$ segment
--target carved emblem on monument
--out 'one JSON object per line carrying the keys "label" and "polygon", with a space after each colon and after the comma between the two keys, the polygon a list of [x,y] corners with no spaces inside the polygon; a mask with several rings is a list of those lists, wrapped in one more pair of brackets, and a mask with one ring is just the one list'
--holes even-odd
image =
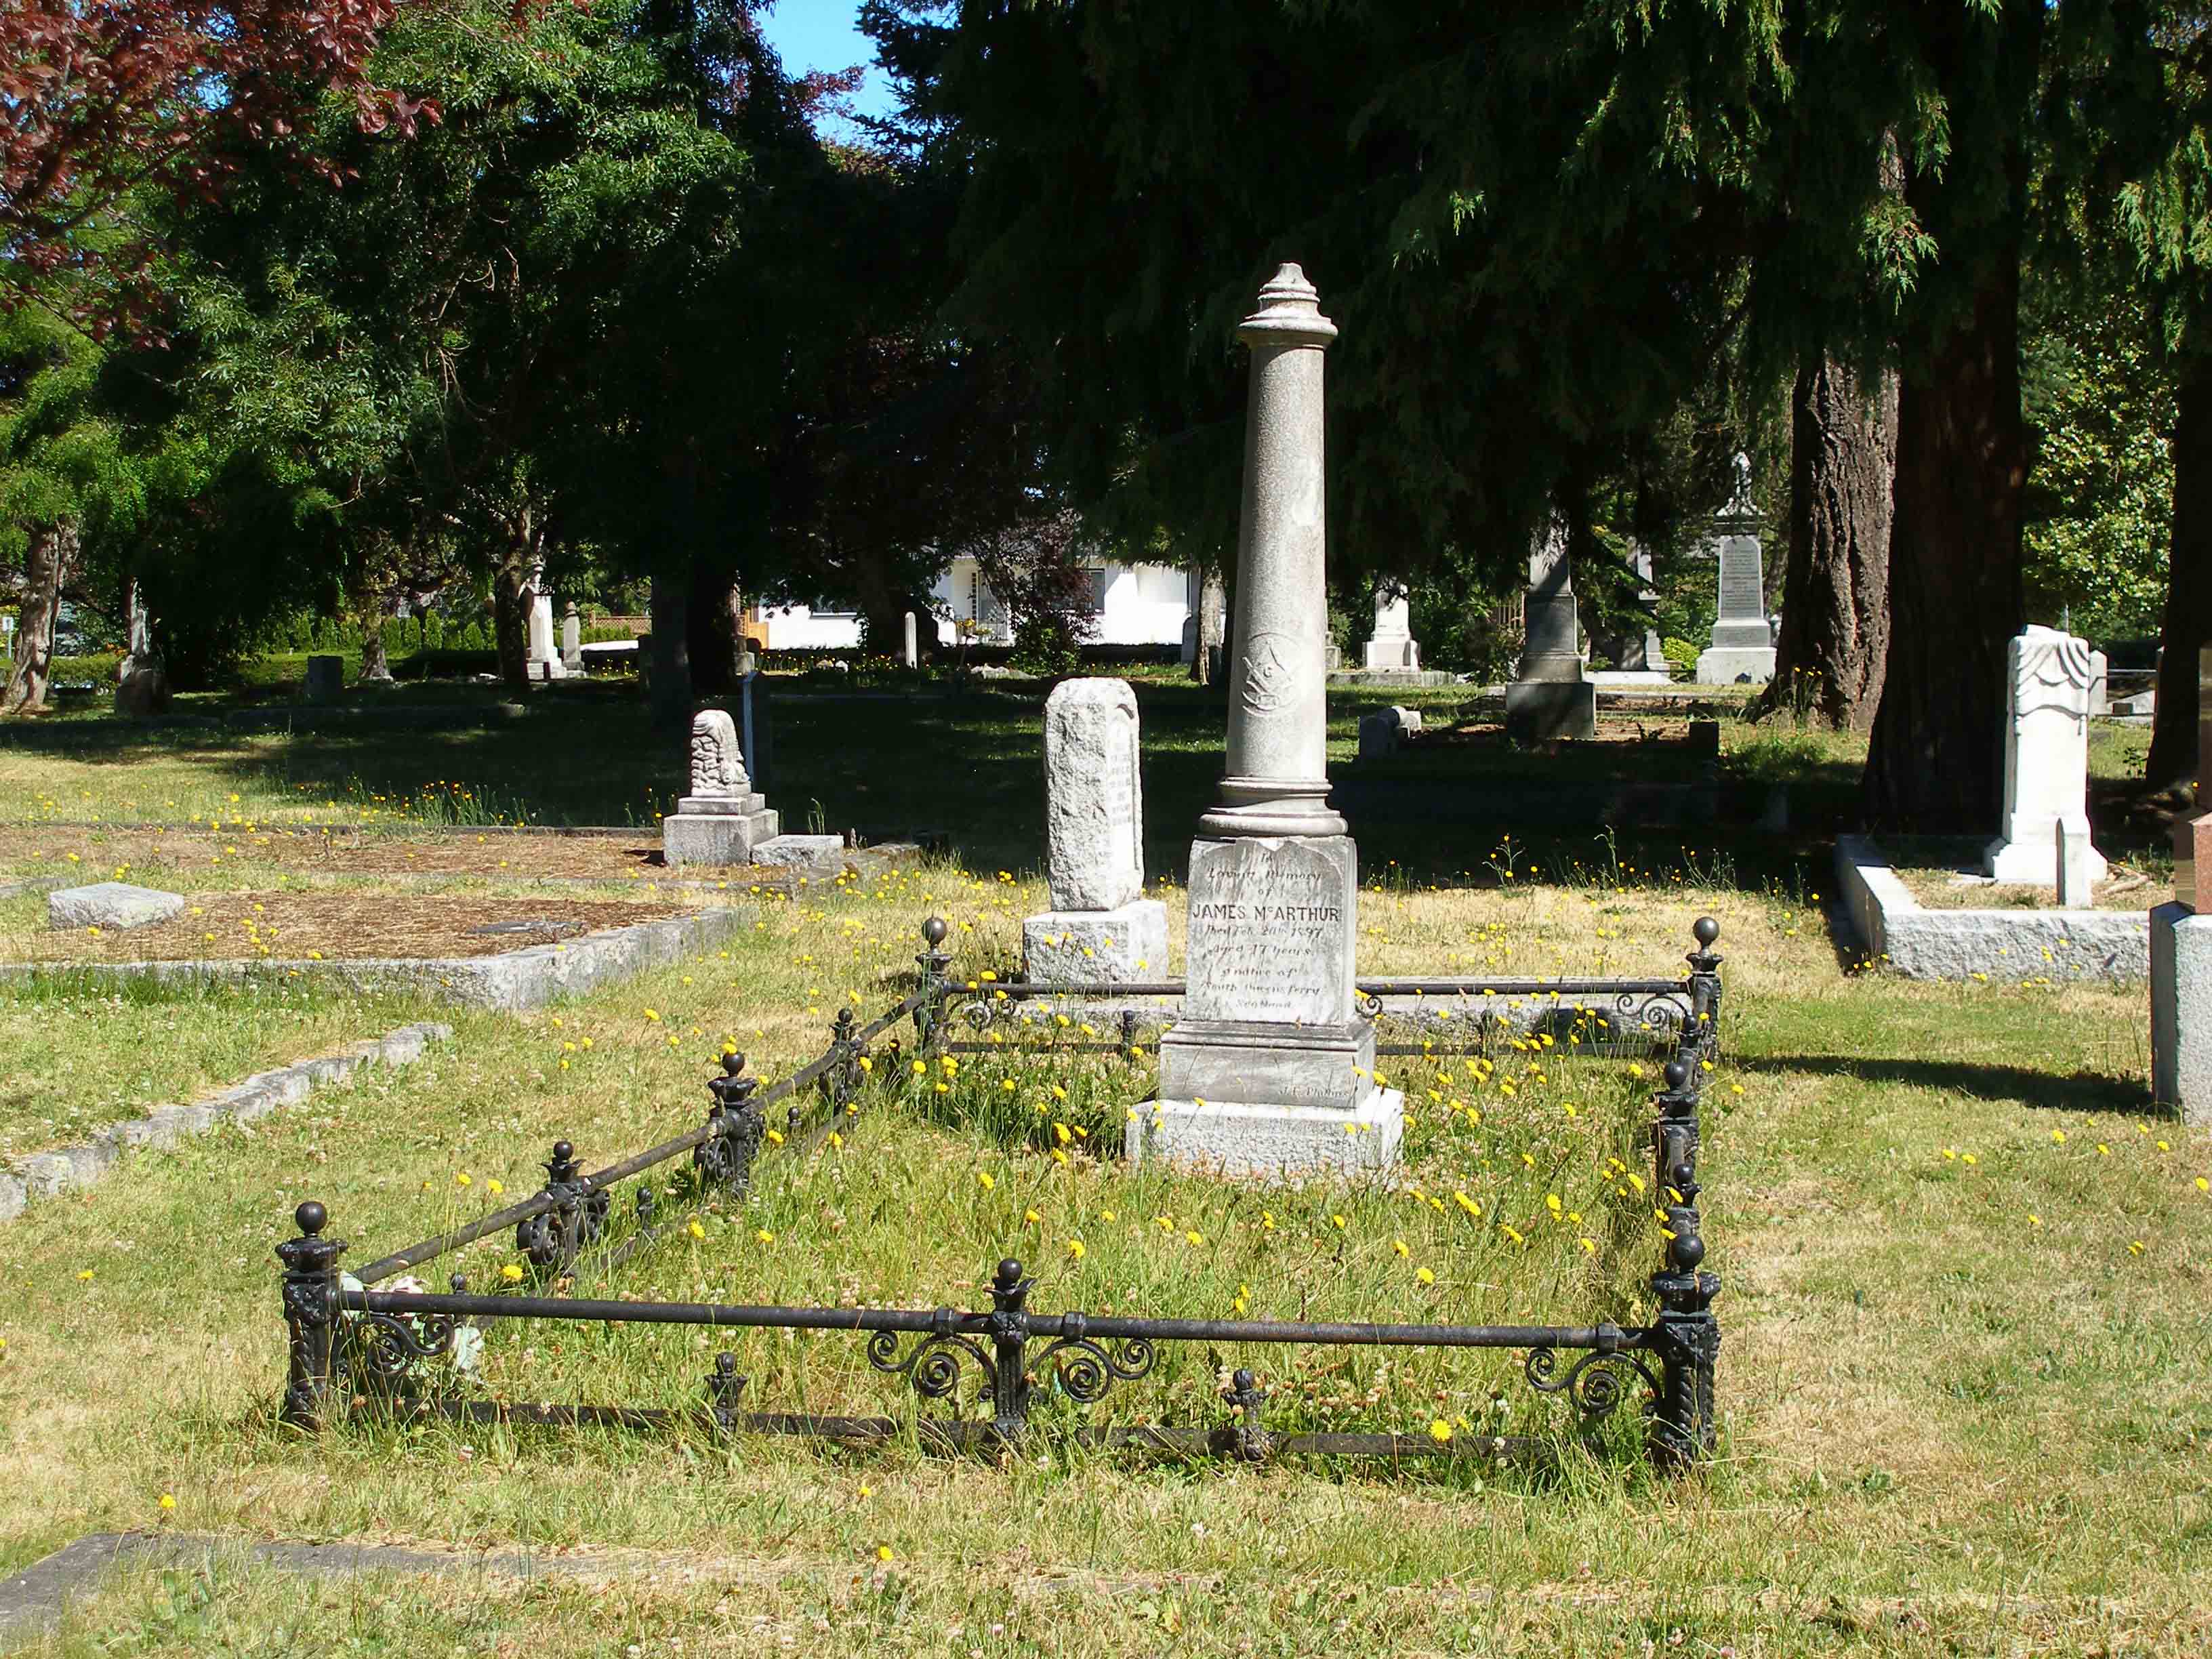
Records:
{"label": "carved emblem on monument", "polygon": [[2014,707],[2020,717],[2046,709],[2059,709],[2085,726],[2088,714],[2087,692],[2094,675],[2088,641],[2061,632],[2032,629],[2022,636],[2014,689]]}
{"label": "carved emblem on monument", "polygon": [[1244,706],[1255,714],[1268,714],[1283,707],[1290,700],[1297,682],[1291,665],[1293,642],[1283,635],[1268,633],[1254,635],[1247,648],[1242,696]]}

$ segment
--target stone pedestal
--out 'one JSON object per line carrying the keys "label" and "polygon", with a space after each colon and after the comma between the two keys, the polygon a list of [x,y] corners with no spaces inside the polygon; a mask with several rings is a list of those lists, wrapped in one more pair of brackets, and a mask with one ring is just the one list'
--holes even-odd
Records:
{"label": "stone pedestal", "polygon": [[682,798],[676,812],[665,818],[662,824],[664,860],[668,866],[744,865],[750,862],[754,848],[780,834],[780,814],[766,807],[763,797],[755,793],[741,797]]}
{"label": "stone pedestal", "polygon": [[2149,913],[2153,1094],[2159,1103],[2178,1109],[2186,1124],[2212,1127],[2212,915],[2200,915],[2187,904],[2176,902],[2157,907]]}
{"label": "stone pedestal", "polygon": [[1506,687],[1506,729],[1509,738],[1518,743],[1539,743],[1568,738],[1588,739],[1595,738],[1596,684],[1587,680],[1571,682],[1516,681]]}
{"label": "stone pedestal", "polygon": [[1984,873],[1997,880],[2045,884],[2057,882],[2060,820],[2080,837],[2092,882],[2105,878],[2107,863],[2089,844],[2087,808],[2087,731],[2092,666],[2087,641],[2051,629],[2031,625],[2008,646],[2009,710],[2005,754],[2005,805],[2001,836],[1984,850]]}
{"label": "stone pedestal", "polygon": [[1025,975],[1032,981],[1051,984],[1088,984],[1164,980],[1169,977],[1168,921],[1164,904],[1158,900],[1136,900],[1112,909],[1044,912],[1027,917],[1024,921],[1023,951]]}

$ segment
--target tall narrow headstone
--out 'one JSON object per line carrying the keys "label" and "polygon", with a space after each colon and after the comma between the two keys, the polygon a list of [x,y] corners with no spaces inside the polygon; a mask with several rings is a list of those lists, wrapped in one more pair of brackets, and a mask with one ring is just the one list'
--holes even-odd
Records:
{"label": "tall narrow headstone", "polygon": [[2006,733],[2004,813],[2000,837],[1984,849],[1984,873],[2000,881],[2043,884],[2053,881],[2058,852],[2057,824],[2063,820],[2084,847],[2092,882],[2105,878],[2106,860],[2090,847],[2087,806],[2087,738],[2091,663],[2087,641],[2052,629],[2032,624],[2009,643],[2008,653],[2009,717]]}
{"label": "tall narrow headstone", "polygon": [[1632,547],[1632,564],[1638,582],[1637,603],[1644,623],[1639,636],[1632,635],[1621,666],[1626,670],[1660,673],[1669,672],[1662,637],[1651,620],[1660,597],[1654,586],[1654,566],[1650,550],[1638,544]]}
{"label": "tall narrow headstone", "polygon": [[913,611],[904,612],[901,666],[910,669],[918,667],[920,662],[917,618]]}
{"label": "tall narrow headstone", "polygon": [[1364,648],[1364,666],[1369,670],[1419,670],[1419,646],[1411,635],[1409,591],[1404,582],[1388,576],[1378,582],[1374,596],[1374,630]]}
{"label": "tall narrow headstone", "polygon": [[1712,542],[1718,562],[1718,613],[1709,648],[1699,655],[1695,677],[1703,684],[1771,682],[1775,672],[1774,635],[1765,610],[1763,559],[1758,532],[1759,512],[1751,495],[1751,470],[1748,458],[1739,453],[1735,461],[1736,482],[1735,497],[1714,520]]}
{"label": "tall narrow headstone", "polygon": [[728,713],[715,708],[698,713],[692,722],[690,758],[690,789],[662,824],[665,861],[669,866],[742,865],[749,862],[755,847],[777,835],[781,819],[753,787],[741,756],[736,726]]}
{"label": "tall narrow headstone", "polygon": [[565,672],[571,674],[583,673],[584,667],[580,653],[580,617],[577,606],[572,602],[567,606],[562,621],[561,641],[561,659]]}
{"label": "tall narrow headstone", "polygon": [[1165,978],[1168,943],[1165,905],[1144,897],[1143,823],[1138,709],[1133,688],[1119,678],[1085,678],[1060,683],[1048,701],[1044,717],[1048,886],[1053,909],[1025,919],[1024,938],[1025,971],[1030,980],[1053,984]]}
{"label": "tall narrow headstone", "polygon": [[1136,1111],[1127,1127],[1124,1147],[1133,1162],[1152,1157],[1232,1174],[1376,1170],[1395,1162],[1403,1123],[1403,1097],[1374,1080],[1375,1031],[1354,1006],[1358,854],[1342,818],[1328,804],[1323,648],[1327,639],[1323,390],[1325,351],[1337,332],[1297,265],[1285,264],[1261,292],[1261,308],[1239,330],[1251,356],[1226,774],[1190,851],[1186,990],[1182,1015],[1160,1043],[1159,1098]]}
{"label": "tall narrow headstone", "polygon": [[1565,520],[1555,513],[1548,517],[1532,546],[1528,562],[1529,585],[1524,605],[1524,644],[1516,677],[1506,688],[1506,730],[1513,741],[1528,743],[1595,737],[1595,684],[1586,678],[1579,651],[1578,610],[1572,586],[1569,538]]}
{"label": "tall narrow headstone", "polygon": [[[2154,1101],[2177,1109],[2186,1124],[2212,1127],[2212,812],[2204,812],[2175,826],[2177,886],[2175,900],[2154,908],[2149,915],[2152,1082]],[[2204,807],[2212,793],[2212,644],[2200,651],[2198,684],[2200,768],[2197,805]]]}

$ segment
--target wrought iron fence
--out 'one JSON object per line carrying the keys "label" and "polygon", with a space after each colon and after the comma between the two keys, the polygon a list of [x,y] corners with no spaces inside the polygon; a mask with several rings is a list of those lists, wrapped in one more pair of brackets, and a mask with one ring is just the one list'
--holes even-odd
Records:
{"label": "wrought iron fence", "polygon": [[[943,921],[930,919],[916,991],[865,1027],[842,1011],[822,1055],[766,1090],[745,1076],[743,1055],[727,1056],[705,1123],[635,1157],[586,1175],[566,1140],[555,1146],[544,1188],[532,1198],[371,1262],[348,1282],[324,1205],[310,1200],[295,1212],[300,1236],[278,1244],[289,1358],[281,1413],[289,1423],[315,1429],[355,1400],[475,1421],[656,1427],[689,1420],[705,1427],[876,1443],[908,1431],[902,1419],[741,1411],[735,1356],[722,1352],[691,1411],[582,1404],[527,1406],[453,1397],[422,1384],[425,1364],[453,1354],[462,1333],[495,1319],[865,1333],[871,1366],[902,1380],[921,1402],[958,1402],[971,1364],[988,1419],[920,1418],[911,1430],[922,1444],[952,1450],[1015,1445],[1036,1431],[1031,1407],[1041,1389],[1084,1407],[1148,1374],[1162,1343],[1520,1350],[1531,1388],[1567,1400],[1586,1425],[1609,1418],[1640,1385],[1650,1454],[1665,1468],[1681,1469],[1714,1445],[1718,1277],[1705,1270],[1698,1175],[1699,1085],[1715,1048],[1721,994],[1717,923],[1701,918],[1684,981],[1563,981],[1543,989],[1660,986],[1683,1000],[1650,1136],[1654,1191],[1667,1197],[1664,1261],[1649,1281],[1656,1306],[1647,1326],[1466,1326],[1154,1318],[1034,1311],[1021,1262],[1000,1262],[987,1310],[910,1310],[658,1302],[473,1291],[457,1276],[449,1294],[376,1290],[375,1285],[508,1226],[532,1264],[573,1277],[588,1251],[611,1269],[660,1235],[650,1186],[639,1188],[636,1231],[608,1249],[615,1184],[685,1155],[699,1185],[742,1189],[770,1133],[769,1109],[785,1105],[786,1144],[816,1145],[857,1108],[872,1044],[910,1016],[922,1051],[950,1049],[950,1005],[964,993],[951,980]],[[1080,1444],[1256,1460],[1279,1455],[1531,1456],[1541,1443],[1512,1437],[1272,1432],[1261,1421],[1267,1396],[1249,1370],[1237,1370],[1221,1395],[1234,1417],[1215,1426],[1085,1426],[1073,1436]],[[1152,988],[1006,986],[1007,995],[1172,994]],[[811,1087],[823,1103],[820,1121],[807,1128],[803,1098]],[[1369,988],[1484,982],[1368,981]]]}

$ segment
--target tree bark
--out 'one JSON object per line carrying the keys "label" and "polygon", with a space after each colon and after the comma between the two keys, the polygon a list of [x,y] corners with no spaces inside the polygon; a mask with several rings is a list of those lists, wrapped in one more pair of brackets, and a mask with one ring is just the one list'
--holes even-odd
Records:
{"label": "tree bark", "polygon": [[2160,634],[2161,650],[2152,741],[2146,765],[2146,781],[2155,788],[2172,786],[2198,776],[2200,718],[2208,711],[2199,709],[2198,653],[2212,639],[2212,356],[2193,356],[2183,365],[2178,381],[2175,428],[2170,444],[2173,477],[2169,552],[2169,583]]}
{"label": "tree bark", "polygon": [[743,647],[742,599],[735,569],[719,561],[697,564],[693,567],[687,621],[687,646],[694,695],[710,696],[733,690],[737,684],[737,658]]}
{"label": "tree bark", "polygon": [[687,577],[655,574],[651,578],[648,608],[652,623],[648,665],[648,703],[650,721],[659,733],[681,735],[687,744],[694,700],[688,639],[689,584]]}
{"label": "tree bark", "polygon": [[1190,679],[1200,685],[1210,685],[1212,647],[1223,644],[1225,623],[1225,592],[1219,579],[1208,574],[1201,578],[1193,659],[1189,671]]}
{"label": "tree bark", "polygon": [[1899,395],[1894,371],[1882,371],[1870,391],[1855,369],[1826,356],[1808,356],[1801,367],[1794,392],[1790,521],[1774,678],[1759,701],[1761,714],[1808,701],[1824,723],[1838,729],[1865,731],[1872,723],[1881,696],[1889,641],[1889,568]]}
{"label": "tree bark", "polygon": [[0,714],[38,714],[45,711],[51,680],[62,592],[79,550],[76,527],[67,521],[32,534],[27,555],[25,598],[19,614],[13,666],[4,691],[0,691]]}
{"label": "tree bark", "polygon": [[529,575],[534,563],[535,546],[533,516],[526,502],[509,524],[507,543],[495,582],[493,611],[498,672],[504,684],[511,690],[526,693],[529,689],[528,663]]}
{"label": "tree bark", "polygon": [[2021,627],[2021,516],[2027,462],[2019,386],[2018,260],[1994,259],[1966,318],[1924,360],[1905,372],[1900,386],[1890,574],[1891,630],[1887,668],[1861,789],[1869,826],[1929,833],[1993,832],[2001,813],[2002,732],[2006,716],[2007,644]]}

